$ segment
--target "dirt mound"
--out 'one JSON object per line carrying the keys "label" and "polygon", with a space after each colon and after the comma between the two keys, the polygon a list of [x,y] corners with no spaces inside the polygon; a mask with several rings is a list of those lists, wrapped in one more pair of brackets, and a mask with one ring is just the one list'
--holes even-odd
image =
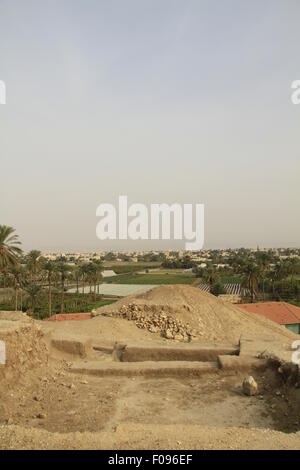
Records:
{"label": "dirt mound", "polygon": [[245,311],[230,303],[224,301],[195,287],[182,285],[168,285],[155,288],[145,293],[128,297],[108,306],[101,307],[93,312],[93,316],[103,315],[126,318],[134,321],[139,328],[144,328],[167,338],[182,341],[190,341],[194,338],[217,341],[227,340],[237,342],[243,333],[266,338],[271,336],[272,338],[277,337],[281,342],[290,343],[292,339],[295,339],[295,335],[275,323],[255,314]]}
{"label": "dirt mound", "polygon": [[[26,371],[47,362],[48,358],[47,348],[42,338],[43,334],[40,329],[33,320],[19,312],[1,312],[0,319],[0,340],[5,344],[5,363],[0,364],[0,384],[6,387],[8,383],[18,381]],[[2,361],[4,356],[2,354]]]}
{"label": "dirt mound", "polygon": [[18,311],[0,311],[0,323],[1,321],[1,320],[16,321],[23,321],[21,322],[31,321],[30,317],[27,316],[26,313],[25,313]]}

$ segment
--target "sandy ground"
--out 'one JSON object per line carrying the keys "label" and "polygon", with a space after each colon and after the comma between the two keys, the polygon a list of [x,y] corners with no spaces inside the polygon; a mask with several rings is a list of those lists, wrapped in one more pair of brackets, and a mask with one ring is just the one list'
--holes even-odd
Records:
{"label": "sandy ground", "polygon": [[116,318],[102,317],[96,317],[91,320],[75,322],[76,321],[46,322],[40,322],[40,325],[45,333],[57,337],[76,337],[84,339],[90,338],[95,343],[103,343],[112,344],[116,341],[133,343],[138,342],[149,344],[159,344],[164,345],[168,343],[167,340],[146,330],[137,328],[133,322]]}
{"label": "sandy ground", "polygon": [[[217,370],[198,377],[147,378],[142,376],[134,377],[99,377],[71,372],[72,364],[78,360],[78,355],[55,349],[51,342],[58,338],[111,346],[116,341],[142,346],[185,345],[161,337],[146,330],[137,328],[134,322],[123,319],[100,316],[90,320],[71,322],[36,322],[22,318],[17,313],[10,322],[3,314],[0,318],[0,338],[6,338],[9,352],[8,363],[0,369],[0,449],[9,449],[300,449],[300,388],[287,384],[275,368],[251,372],[258,384],[260,394],[250,397],[242,393],[242,382],[247,372]],[[265,336],[268,332],[268,347],[285,350],[293,335],[272,324],[269,331],[268,324],[246,318],[244,328],[246,332],[250,320],[252,334],[256,333],[257,343],[245,342],[245,355],[255,353],[256,343],[263,350],[265,346]],[[110,354],[90,348],[87,357],[80,359],[81,363],[113,361]],[[208,293],[209,306],[202,304],[203,320],[212,303],[218,316],[223,311],[224,303],[217,304]],[[242,317],[229,306],[225,305],[229,321],[240,326]],[[176,296],[176,306],[187,301],[181,295],[181,300]],[[215,339],[215,344],[220,345],[220,340]],[[49,353],[46,359],[46,345]]]}
{"label": "sandy ground", "polygon": [[0,426],[0,442],[4,443],[6,449],[60,449],[81,450],[88,449],[95,450],[118,449],[122,450],[139,449],[161,450],[168,449],[175,450],[179,449],[214,450],[299,450],[300,433],[289,435],[279,432],[264,429],[227,427],[219,428],[203,426],[177,425],[169,425],[165,426],[159,425],[145,425],[128,424],[118,426],[114,433],[108,432],[94,433],[86,432],[82,433],[78,432],[70,434],[50,433],[46,431],[36,429],[26,430],[18,426]]}
{"label": "sandy ground", "polygon": [[12,386],[7,392],[5,403],[1,404],[0,439],[0,448],[111,448],[196,448],[200,449],[221,448],[300,448],[299,417],[300,389],[286,389],[271,373],[255,374],[260,387],[260,395],[252,397],[243,396],[241,385],[243,376],[239,374],[226,375],[220,374],[198,379],[187,379],[101,378],[71,374],[66,362],[48,365],[33,376],[23,377],[17,389]]}

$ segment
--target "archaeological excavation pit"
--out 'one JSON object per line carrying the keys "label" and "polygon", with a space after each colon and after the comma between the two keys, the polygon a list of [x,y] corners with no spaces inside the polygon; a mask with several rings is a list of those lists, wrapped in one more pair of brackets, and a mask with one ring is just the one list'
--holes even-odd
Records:
{"label": "archaeological excavation pit", "polygon": [[[138,441],[143,448],[150,444],[169,446],[179,441],[185,446],[200,446],[199,439],[205,439],[204,446],[211,449],[213,436],[220,435],[225,446],[233,446],[241,434],[246,438],[236,446],[243,448],[247,445],[260,448],[272,445],[274,435],[281,443],[286,437],[293,440],[299,430],[300,400],[297,376],[285,369],[281,360],[284,354],[290,357],[289,348],[291,333],[246,314],[222,303],[220,313],[216,300],[195,291],[195,296],[206,302],[197,307],[198,316],[205,327],[205,335],[188,342],[172,340],[137,326],[135,321],[113,316],[99,316],[84,322],[42,322],[43,335],[37,341],[47,343],[49,354],[48,363],[39,352],[30,370],[25,368],[24,358],[34,356],[35,349],[26,344],[20,352],[20,375],[18,369],[12,369],[5,379],[5,397],[0,406],[0,425],[5,427],[6,432],[15,431],[14,425],[24,430],[24,436],[34,435],[40,430],[48,433],[44,441],[50,445],[56,438],[59,445],[77,437],[80,445],[87,446],[97,438],[96,447],[118,445],[126,448]],[[242,389],[243,379],[249,375],[253,376],[259,386],[256,396],[246,396]],[[280,358],[277,362],[269,356],[268,350],[277,352]],[[177,437],[170,444],[162,439],[175,433]],[[217,317],[226,321],[217,332]],[[169,289],[159,289],[160,305],[162,294],[166,297]],[[180,290],[177,286],[172,295],[177,295]],[[205,312],[207,299],[210,304]],[[192,308],[186,313],[190,316]]]}
{"label": "archaeological excavation pit", "polygon": [[220,355],[239,355],[239,346],[227,345],[215,346],[195,343],[184,345],[166,346],[162,347],[148,346],[149,347],[127,345],[123,343],[115,343],[114,347],[111,349],[95,345],[93,349],[104,352],[111,352],[115,360],[119,360],[121,362],[136,362],[153,361],[157,362],[164,361],[195,361],[199,362],[216,361]]}

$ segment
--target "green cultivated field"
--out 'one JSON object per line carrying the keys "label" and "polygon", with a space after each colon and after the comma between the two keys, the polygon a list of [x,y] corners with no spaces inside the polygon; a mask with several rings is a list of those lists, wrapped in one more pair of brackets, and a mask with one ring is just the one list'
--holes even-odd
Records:
{"label": "green cultivated field", "polygon": [[241,276],[237,275],[231,275],[221,274],[220,277],[220,281],[224,284],[228,283],[233,284],[237,284],[241,282]]}
{"label": "green cultivated field", "polygon": [[122,284],[151,284],[155,285],[164,284],[192,284],[196,279],[193,274],[174,274],[152,273],[147,274],[123,274],[107,278],[105,278],[105,283]]}
{"label": "green cultivated field", "polygon": [[119,263],[121,262],[104,262],[103,265],[104,269],[109,269],[113,270],[116,274],[131,273],[148,269],[152,269],[157,268],[162,264],[159,262],[151,262],[147,263],[139,262],[135,263],[129,262],[125,262],[121,264]]}

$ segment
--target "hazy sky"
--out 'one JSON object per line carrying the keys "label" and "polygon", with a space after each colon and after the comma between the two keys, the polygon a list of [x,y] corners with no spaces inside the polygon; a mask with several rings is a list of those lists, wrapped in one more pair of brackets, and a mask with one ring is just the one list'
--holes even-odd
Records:
{"label": "hazy sky", "polygon": [[300,107],[291,103],[291,82],[300,78],[300,0],[75,0],[0,0],[0,80],[6,81],[7,105],[0,105],[0,223],[15,227],[26,249],[37,248],[44,250],[75,249],[182,247],[177,243],[104,243],[96,239],[96,208],[102,202],[114,202],[120,194],[128,195],[129,202],[156,203],[205,203],[205,247],[252,246],[300,246],[299,204],[300,200]]}

